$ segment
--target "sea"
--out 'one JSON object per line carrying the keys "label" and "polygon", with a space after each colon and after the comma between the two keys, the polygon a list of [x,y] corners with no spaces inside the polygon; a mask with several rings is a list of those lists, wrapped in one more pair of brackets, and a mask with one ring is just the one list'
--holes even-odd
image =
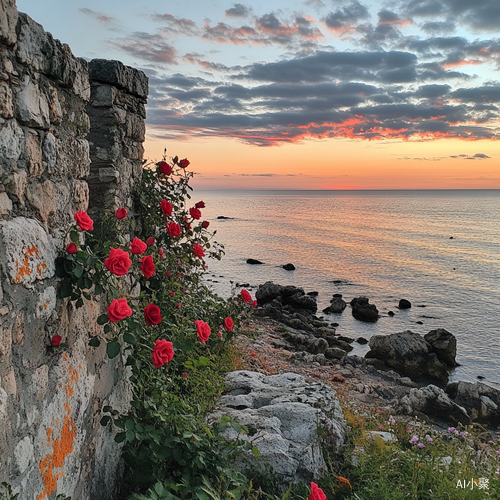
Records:
{"label": "sea", "polygon": [[[204,200],[203,219],[210,221],[210,229],[217,232],[213,239],[224,245],[225,254],[221,261],[209,259],[206,281],[219,295],[228,297],[238,284],[245,284],[253,297],[259,284],[271,281],[278,284],[302,287],[307,292],[318,292],[318,315],[338,324],[337,333],[352,338],[386,335],[409,330],[424,335],[433,329],[444,328],[457,337],[457,361],[460,365],[451,372],[450,381],[477,381],[480,376],[483,382],[500,389],[500,190],[428,190],[392,191],[194,191],[193,202]],[[379,309],[380,319],[375,323],[366,323],[353,319],[349,305],[342,314],[325,315],[320,311],[328,306],[333,295],[340,293],[348,303],[354,297],[365,296]],[[402,297],[412,303],[411,309],[400,310],[397,305]],[[369,349],[355,342],[353,354],[364,355]],[[297,268],[288,272],[281,267],[290,262]],[[248,258],[260,260],[262,265],[246,264]]]}

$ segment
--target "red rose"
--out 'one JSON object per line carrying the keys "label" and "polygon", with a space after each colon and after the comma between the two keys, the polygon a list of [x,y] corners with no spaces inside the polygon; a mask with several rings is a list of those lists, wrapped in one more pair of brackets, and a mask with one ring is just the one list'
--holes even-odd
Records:
{"label": "red rose", "polygon": [[132,315],[133,313],[129,306],[126,298],[122,298],[118,299],[114,299],[111,303],[107,308],[107,312],[108,317],[111,322],[116,322]]}
{"label": "red rose", "polygon": [[205,203],[202,201],[195,203],[195,208],[205,208]]}
{"label": "red rose", "polygon": [[171,361],[174,355],[173,343],[165,340],[156,340],[152,355],[152,360],[154,365],[158,368]]}
{"label": "red rose", "polygon": [[54,335],[52,338],[51,343],[52,347],[56,347],[59,346],[62,339],[63,338],[59,335]]}
{"label": "red rose", "polygon": [[171,204],[171,203],[166,200],[163,199],[161,202],[161,209],[165,216],[168,217],[171,215],[173,208]]}
{"label": "red rose", "polygon": [[115,217],[120,220],[121,220],[127,217],[127,212],[126,208],[122,207],[123,208],[119,208],[115,213]]}
{"label": "red rose", "polygon": [[81,229],[85,231],[93,230],[93,221],[88,215],[85,211],[77,211],[74,215],[75,221],[76,219],[77,224],[80,228]]}
{"label": "red rose", "polygon": [[143,242],[143,241],[136,237],[132,240],[132,241],[130,245],[130,251],[131,253],[136,255],[141,254],[147,249],[147,244]]}
{"label": "red rose", "polygon": [[311,493],[308,498],[308,500],[326,500],[326,496],[321,488],[320,488],[313,482],[311,482]]}
{"label": "red rose", "polygon": [[170,236],[175,238],[180,237],[181,233],[181,229],[180,225],[174,222],[168,222],[170,223],[166,223],[167,232]]}
{"label": "red rose", "polygon": [[170,270],[167,270],[166,275],[169,276],[170,276],[171,272]]}
{"label": "red rose", "polygon": [[198,220],[201,218],[201,212],[199,209],[195,208],[190,208],[189,211],[192,218]]}
{"label": "red rose", "polygon": [[166,259],[165,258],[163,249],[159,249],[158,252],[162,260]]}
{"label": "red rose", "polygon": [[208,339],[211,333],[211,330],[209,324],[205,322],[200,320],[198,320],[194,321],[197,329],[197,335],[201,342],[205,343]]}
{"label": "red rose", "polygon": [[204,221],[202,222],[202,226],[205,230],[206,229],[209,227],[209,221]]}
{"label": "red rose", "polygon": [[187,168],[187,167],[190,163],[187,159],[187,158],[183,159],[178,162],[179,167],[183,168],[183,169]]}
{"label": "red rose", "polygon": [[252,301],[252,306],[255,307],[257,306],[257,301],[255,300]]}
{"label": "red rose", "polygon": [[159,163],[159,173],[162,174],[169,175],[172,173],[172,169],[170,165],[167,162],[163,161]]}
{"label": "red rose", "polygon": [[177,306],[179,308],[181,308],[181,303],[178,303]]}
{"label": "red rose", "polygon": [[151,237],[149,237],[146,241],[147,245],[150,246],[154,245],[155,244],[155,240]]}
{"label": "red rose", "polygon": [[195,243],[193,247],[193,252],[195,255],[196,256],[200,258],[200,259],[204,257],[205,255],[204,250],[203,252],[203,247],[196,243]]}
{"label": "red rose", "polygon": [[226,317],[224,321],[226,330],[229,332],[233,331],[234,323],[231,317]]}
{"label": "red rose", "polygon": [[66,250],[68,253],[73,254],[77,253],[78,249],[75,243],[72,242],[67,245]]}
{"label": "red rose", "polygon": [[149,278],[155,274],[155,265],[152,256],[148,255],[142,259],[141,265],[140,267],[142,272],[146,278]]}
{"label": "red rose", "polygon": [[132,263],[128,253],[120,249],[115,249],[111,246],[109,257],[104,260],[104,264],[111,273],[116,275],[121,276],[125,275],[128,271]]}
{"label": "red rose", "polygon": [[162,320],[162,316],[161,316],[159,307],[151,303],[144,309],[144,311],[145,321],[148,326],[151,326],[159,324]]}
{"label": "red rose", "polygon": [[241,289],[241,295],[245,303],[248,303],[252,301],[251,295],[250,294],[247,290],[243,289],[242,291]]}

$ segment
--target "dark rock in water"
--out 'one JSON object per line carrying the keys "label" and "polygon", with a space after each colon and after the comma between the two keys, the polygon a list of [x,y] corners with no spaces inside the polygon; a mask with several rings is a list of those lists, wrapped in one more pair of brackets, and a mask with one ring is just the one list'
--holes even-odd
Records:
{"label": "dark rock in water", "polygon": [[411,302],[405,299],[401,299],[399,302],[398,308],[401,309],[407,309],[411,308]]}
{"label": "dark rock in water", "polygon": [[324,313],[329,314],[338,314],[342,313],[345,308],[346,308],[347,304],[342,298],[342,294],[335,294],[331,300],[330,302],[330,306],[329,306],[323,310]]}
{"label": "dark rock in water", "polygon": [[423,322],[421,321],[417,321],[414,323],[421,325],[423,325]]}
{"label": "dark rock in water", "polygon": [[293,307],[298,309],[302,309],[311,311],[316,312],[317,308],[317,304],[315,299],[309,295],[305,295],[303,291],[302,292],[298,292],[290,297],[284,300],[285,303]]}
{"label": "dark rock in water", "polygon": [[433,385],[429,385],[419,389],[415,388],[411,389],[407,395],[403,396],[396,407],[398,411],[410,415],[414,415],[420,413],[455,425],[459,423],[466,425],[470,424],[471,420],[465,409],[462,406],[451,400],[449,396],[441,389]]}
{"label": "dark rock in water", "polygon": [[344,341],[340,340],[337,339],[333,337],[330,337],[326,339],[330,347],[336,347],[341,349],[347,352],[353,351],[353,347],[348,343]]}
{"label": "dark rock in water", "polygon": [[339,323],[333,322],[334,323],[330,323],[330,326],[334,327],[338,327],[339,325]]}
{"label": "dark rock in water", "polygon": [[314,297],[317,297],[319,294],[319,292],[315,291],[310,291],[312,292],[308,292],[307,295]]}
{"label": "dark rock in water", "polygon": [[371,337],[369,342],[370,350],[365,357],[368,358],[376,358],[384,361],[386,365],[415,380],[422,379],[435,379],[445,383],[448,381],[448,369],[446,363],[441,361],[433,350],[433,347],[428,343],[419,334],[409,331],[388,335],[378,335]]}
{"label": "dark rock in water", "polygon": [[358,337],[356,340],[357,343],[364,345],[368,343],[369,341],[366,339],[362,337]]}
{"label": "dark rock in water", "polygon": [[228,220],[233,219],[233,218],[225,216],[218,216],[217,219],[222,220]]}
{"label": "dark rock in water", "polygon": [[389,316],[393,317],[395,314],[393,311],[389,311],[388,313],[388,317]]}
{"label": "dark rock in water", "polygon": [[283,265],[283,269],[288,270],[294,270],[296,269],[294,265],[290,263]]}
{"label": "dark rock in water", "polygon": [[264,263],[258,260],[254,259],[249,258],[251,259],[247,259],[246,262],[247,264],[256,265],[262,264]]}
{"label": "dark rock in water", "polygon": [[481,375],[479,375],[478,374],[477,379],[481,380],[486,378],[485,377]]}
{"label": "dark rock in water", "polygon": [[298,293],[304,294],[304,289],[293,286],[283,286],[269,281],[262,285],[259,285],[258,289],[256,292],[256,298],[259,305],[261,305],[280,297],[283,302],[289,297]]}
{"label": "dark rock in water", "polygon": [[378,319],[378,310],[375,305],[369,303],[369,299],[365,297],[359,297],[351,300],[350,304],[352,307],[352,314],[354,318],[361,321],[370,322],[376,322]]}
{"label": "dark rock in water", "polygon": [[456,338],[454,335],[444,329],[437,329],[431,331],[424,336],[424,340],[431,345],[433,350],[441,361],[444,361],[449,367],[453,367],[457,366],[456,359],[457,343]]}
{"label": "dark rock in water", "polygon": [[473,421],[480,423],[491,425],[495,427],[500,426],[500,391],[480,382],[473,383],[460,381],[449,384],[446,389],[447,394],[453,399],[456,404],[465,408]]}

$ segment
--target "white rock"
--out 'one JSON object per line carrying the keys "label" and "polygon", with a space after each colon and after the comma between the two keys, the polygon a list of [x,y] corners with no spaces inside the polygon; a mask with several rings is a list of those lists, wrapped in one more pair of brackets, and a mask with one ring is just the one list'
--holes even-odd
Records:
{"label": "white rock", "polygon": [[[264,463],[268,463],[282,480],[284,485],[291,481],[295,482],[317,480],[326,472],[326,464],[322,455],[321,444],[323,438],[333,454],[339,453],[345,442],[346,425],[340,404],[333,390],[324,384],[308,384],[303,376],[294,373],[266,376],[256,372],[238,371],[227,374],[226,383],[229,393],[220,399],[220,409],[210,416],[209,421],[215,421],[227,414],[249,428],[249,435],[239,435],[240,439],[250,441],[261,453],[257,461],[251,452],[246,452],[246,463],[236,464],[242,469],[248,466],[265,473]],[[236,440],[238,433],[229,427],[225,436]]]}
{"label": "white rock", "polygon": [[19,105],[19,113],[21,121],[28,126],[36,126],[47,129],[50,123],[49,114],[49,108],[46,96],[42,93],[36,84],[27,76],[26,76],[23,81],[20,92],[18,93]]}
{"label": "white rock", "polygon": [[14,165],[16,163],[23,151],[24,145],[24,133],[22,129],[18,124],[16,120],[10,120],[0,128],[0,158],[3,162],[5,159],[12,160]]}
{"label": "white rock", "polygon": [[34,458],[34,446],[29,436],[27,436],[18,443],[14,450],[14,455],[17,467],[17,474],[23,474],[27,470],[31,462]]}
{"label": "white rock", "polygon": [[12,92],[8,84],[2,81],[0,84],[0,116],[7,118],[13,118],[13,111]]}
{"label": "white rock", "polygon": [[53,286],[49,286],[40,293],[38,297],[36,308],[36,316],[39,318],[49,318],[56,305],[56,291]]}
{"label": "white rock", "polygon": [[0,214],[4,215],[9,213],[12,211],[13,207],[12,202],[6,192],[2,192],[1,194],[0,192]]}
{"label": "white rock", "polygon": [[393,434],[389,432],[377,431],[369,431],[367,435],[367,440],[373,441],[376,437],[380,437],[384,442],[392,442],[397,441],[397,437]]}
{"label": "white rock", "polygon": [[50,237],[36,221],[22,217],[18,217],[10,221],[0,221],[0,260],[12,282],[30,285],[36,281],[52,277],[55,273],[55,260],[56,252]]}

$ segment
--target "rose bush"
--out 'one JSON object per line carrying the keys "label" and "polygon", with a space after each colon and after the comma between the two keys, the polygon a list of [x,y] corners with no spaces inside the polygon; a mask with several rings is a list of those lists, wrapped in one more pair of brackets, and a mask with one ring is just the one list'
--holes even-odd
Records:
{"label": "rose bush", "polygon": [[[123,217],[126,209],[102,215],[96,227],[85,212],[74,214],[77,225],[68,234],[70,241],[56,264],[56,275],[62,279],[57,295],[69,298],[79,307],[96,295],[104,296],[107,312],[97,317],[101,331],[88,340],[94,348],[104,343],[109,357],[114,359],[123,349],[130,369],[133,394],[130,411],[120,413],[110,407],[104,407],[101,423],[117,428],[116,440],[124,443],[124,458],[128,468],[126,478],[131,491],[141,492],[157,482],[176,494],[172,498],[200,499],[204,478],[211,477],[225,499],[226,492],[237,492],[236,484],[247,484],[245,478],[229,471],[218,451],[221,444],[216,435],[205,432],[205,415],[223,389],[223,373],[232,368],[231,341],[246,307],[241,297],[224,300],[212,293],[203,283],[204,257],[220,259],[224,248],[212,240],[207,221],[200,221],[204,201],[188,205],[191,173],[185,170],[190,161],[174,159],[146,167],[134,194],[134,217]],[[227,330],[222,341],[210,334],[223,328]]]}

